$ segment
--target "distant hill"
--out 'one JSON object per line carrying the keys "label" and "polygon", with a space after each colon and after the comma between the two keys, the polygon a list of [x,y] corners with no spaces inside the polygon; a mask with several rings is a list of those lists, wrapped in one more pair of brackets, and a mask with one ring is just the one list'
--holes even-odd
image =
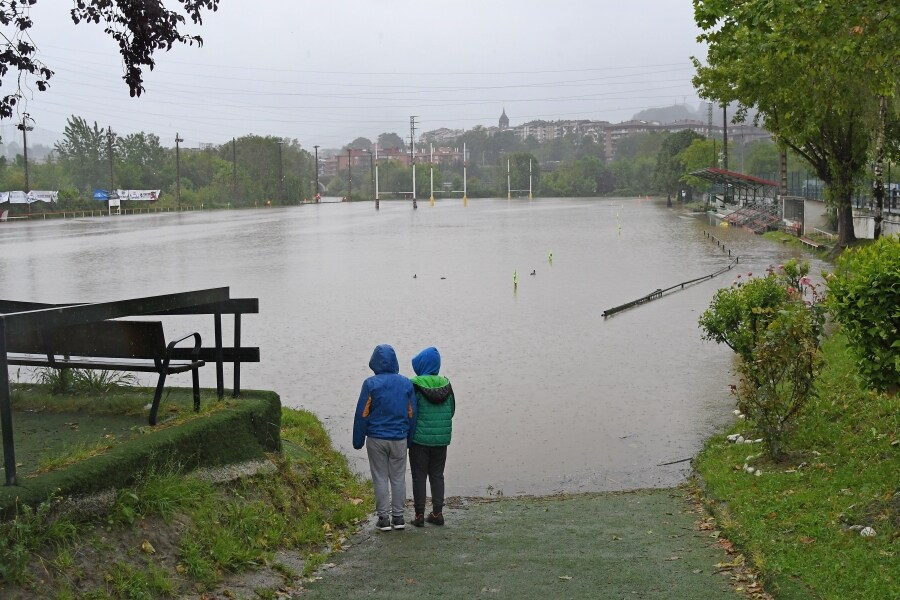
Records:
{"label": "distant hill", "polygon": [[[667,124],[685,120],[699,120],[706,123],[708,116],[708,106],[707,102],[703,102],[696,108],[686,104],[646,109],[637,113],[632,117],[634,120],[651,121]],[[722,119],[722,113],[720,105],[715,105],[713,113],[713,122],[720,126]],[[730,103],[728,110],[729,124],[738,108],[738,103]],[[745,123],[752,124],[756,111],[751,109],[748,112]]]}
{"label": "distant hill", "polygon": [[705,112],[702,118],[698,111],[690,106],[683,104],[666,107],[652,108],[643,110],[637,113],[633,116],[633,120],[654,121],[665,124],[677,121],[690,120],[706,120]]}

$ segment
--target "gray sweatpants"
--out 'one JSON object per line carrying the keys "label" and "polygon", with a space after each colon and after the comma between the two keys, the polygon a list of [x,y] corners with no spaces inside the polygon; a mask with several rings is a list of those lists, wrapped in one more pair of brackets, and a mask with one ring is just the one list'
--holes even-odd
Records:
{"label": "gray sweatpants", "polygon": [[365,443],[368,456],[376,502],[376,511],[378,516],[403,516],[406,496],[405,486],[406,478],[406,461],[407,439],[389,440],[367,437]]}

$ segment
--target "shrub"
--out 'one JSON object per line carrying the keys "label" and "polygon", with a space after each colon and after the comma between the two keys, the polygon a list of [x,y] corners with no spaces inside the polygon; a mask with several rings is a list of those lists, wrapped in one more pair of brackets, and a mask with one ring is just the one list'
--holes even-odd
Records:
{"label": "shrub", "polygon": [[[738,281],[730,288],[720,289],[700,319],[704,339],[725,343],[742,358],[739,367],[740,383],[736,390],[739,409],[747,415],[762,432],[769,455],[776,459],[780,457],[789,433],[790,421],[795,418],[814,391],[815,375],[819,359],[818,345],[824,317],[816,290],[807,277],[808,264],[791,261],[782,266],[780,275],[770,268],[765,276]],[[807,292],[812,296],[810,301],[805,300]]]}
{"label": "shrub", "polygon": [[843,327],[860,373],[870,386],[881,391],[896,391],[900,377],[900,271],[900,235],[882,238],[873,244],[844,252],[838,260],[836,270],[826,278],[828,293],[828,306],[832,315]]}

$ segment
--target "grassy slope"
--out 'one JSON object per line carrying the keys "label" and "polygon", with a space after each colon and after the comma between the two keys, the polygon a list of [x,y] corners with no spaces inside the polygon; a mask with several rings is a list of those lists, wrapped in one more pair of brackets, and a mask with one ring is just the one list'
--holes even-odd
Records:
{"label": "grassy slope", "polygon": [[[900,457],[900,398],[864,391],[855,375],[841,335],[832,336],[825,344],[826,365],[820,377],[818,398],[808,405],[796,426],[787,463],[773,464],[757,459],[750,462],[764,472],[759,478],[741,470],[748,456],[761,452],[758,446],[729,444],[723,434],[712,438],[695,463],[710,498],[724,501],[713,505],[724,533],[737,543],[754,561],[779,599],[810,598],[847,599],[900,598]],[[877,531],[876,537],[865,538],[847,529],[853,525],[869,525]],[[731,431],[757,438],[750,423],[738,422]]]}
{"label": "grassy slope", "polygon": [[[267,571],[276,578],[258,578],[259,588],[245,589],[236,596],[274,597],[272,588],[284,587],[325,560],[329,552],[340,548],[346,531],[366,515],[372,503],[369,487],[351,472],[344,457],[331,447],[330,439],[317,419],[308,412],[282,409],[283,457],[270,455],[272,470],[229,483],[216,485],[171,471],[150,473],[133,487],[117,490],[112,506],[102,506],[92,515],[48,510],[46,505],[33,512],[25,510],[14,520],[0,523],[0,598],[12,599],[40,597],[101,599],[199,596],[202,592],[214,590],[227,594],[235,577],[248,572]],[[286,565],[282,548],[303,560]]]}

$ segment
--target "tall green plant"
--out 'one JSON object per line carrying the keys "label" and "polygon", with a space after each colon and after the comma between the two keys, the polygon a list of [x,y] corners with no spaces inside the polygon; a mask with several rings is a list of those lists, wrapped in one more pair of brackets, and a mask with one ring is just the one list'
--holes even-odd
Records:
{"label": "tall green plant", "polygon": [[790,261],[782,266],[779,275],[771,268],[765,276],[736,282],[732,287],[719,290],[699,321],[704,338],[728,345],[742,358],[738,368],[740,383],[735,390],[739,409],[747,415],[762,432],[769,455],[776,459],[781,456],[790,432],[790,423],[799,413],[814,392],[815,376],[819,361],[819,341],[824,316],[816,290],[807,277],[808,264]]}
{"label": "tall green plant", "polygon": [[844,327],[858,370],[870,386],[882,391],[888,390],[896,392],[900,383],[900,235],[882,238],[873,244],[844,252],[838,260],[835,272],[827,276],[828,306],[835,319]]}

